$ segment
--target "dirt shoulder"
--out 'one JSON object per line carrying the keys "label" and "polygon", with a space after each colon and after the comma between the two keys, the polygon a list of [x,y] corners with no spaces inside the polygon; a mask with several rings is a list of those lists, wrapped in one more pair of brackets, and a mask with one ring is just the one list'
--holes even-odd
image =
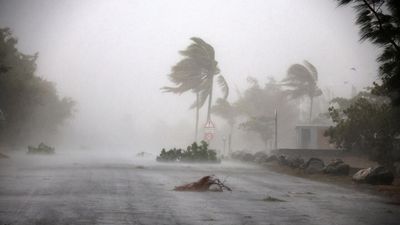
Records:
{"label": "dirt shoulder", "polygon": [[400,178],[395,178],[395,179],[392,185],[377,185],[361,184],[355,183],[352,179],[353,174],[346,176],[338,176],[323,174],[306,174],[303,170],[299,169],[293,169],[289,167],[282,165],[278,164],[278,162],[263,163],[262,166],[267,168],[272,171],[284,174],[303,178],[315,181],[333,184],[343,186],[347,188],[354,189],[361,191],[366,192],[373,194],[380,195],[392,198],[394,200],[394,204],[400,204]]}

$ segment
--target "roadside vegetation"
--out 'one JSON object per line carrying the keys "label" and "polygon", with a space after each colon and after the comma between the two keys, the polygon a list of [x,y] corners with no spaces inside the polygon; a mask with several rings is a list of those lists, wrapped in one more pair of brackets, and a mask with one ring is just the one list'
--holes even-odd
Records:
{"label": "roadside vegetation", "polygon": [[174,148],[169,150],[162,149],[161,154],[157,157],[157,161],[162,162],[204,162],[219,163],[220,161],[217,157],[216,151],[214,150],[208,149],[208,143],[204,141],[203,140],[199,146],[195,141],[192,145],[189,146],[185,149],[178,149]]}
{"label": "roadside vegetation", "polygon": [[36,64],[39,54],[28,55],[19,51],[17,47],[17,38],[13,36],[10,28],[1,28],[0,31],[0,143],[5,146],[25,147],[32,142],[39,142],[44,138],[54,133],[61,124],[68,118],[72,116],[75,103],[71,98],[63,97],[63,98],[58,95],[55,84],[37,75],[36,70]]}
{"label": "roadside vegetation", "polygon": [[329,113],[334,125],[325,133],[338,148],[350,151],[360,151],[367,155],[373,160],[387,166],[392,170],[399,170],[395,168],[395,162],[400,160],[400,55],[400,2],[396,0],[337,0],[340,6],[349,5],[353,7],[357,14],[356,24],[360,27],[360,41],[370,41],[382,50],[376,59],[380,66],[378,75],[380,80],[374,83],[372,87],[365,91],[350,99],[337,98],[332,101],[332,105],[329,109]]}

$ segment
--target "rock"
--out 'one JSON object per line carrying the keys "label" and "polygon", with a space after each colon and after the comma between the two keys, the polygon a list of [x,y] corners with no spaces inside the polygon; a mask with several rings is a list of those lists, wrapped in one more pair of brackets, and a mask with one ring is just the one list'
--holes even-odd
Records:
{"label": "rock", "polygon": [[254,155],[255,158],[264,157],[268,155],[264,152],[260,151],[258,153],[257,151]]}
{"label": "rock", "polygon": [[374,166],[376,167],[365,168],[367,169],[362,169],[355,174],[353,175],[353,179],[355,182],[362,183],[366,183],[376,185],[391,185],[394,179],[394,174],[386,168],[382,166]]}
{"label": "rock", "polygon": [[344,163],[341,159],[334,159],[336,160],[332,160],[323,170],[324,173],[334,175],[348,175],[350,170],[350,166],[349,165]]}
{"label": "rock", "polygon": [[241,158],[242,161],[248,162],[252,162],[256,159],[255,158],[252,154],[248,153],[244,153]]}
{"label": "rock", "polygon": [[304,159],[300,158],[302,157],[294,156],[290,156],[292,157],[288,157],[287,160],[288,166],[292,168],[301,168],[304,164]]}
{"label": "rock", "polygon": [[241,160],[242,160],[244,156],[246,153],[242,151],[235,151],[237,152],[233,152],[231,155],[232,159]]}
{"label": "rock", "polygon": [[238,160],[239,158],[239,156],[241,152],[236,151],[232,153],[230,154],[232,155],[230,155],[232,159],[234,159]]}
{"label": "rock", "polygon": [[278,161],[279,164],[282,165],[288,166],[289,164],[289,163],[286,156],[285,155],[281,155],[277,157]]}
{"label": "rock", "polygon": [[264,160],[266,161],[264,162],[271,162],[279,160],[278,159],[276,155],[272,155],[270,156]]}
{"label": "rock", "polygon": [[355,173],[352,178],[355,181],[361,183],[366,182],[366,178],[370,173],[372,168],[370,167],[371,168],[362,169]]}
{"label": "rock", "polygon": [[254,154],[254,159],[255,157],[254,161],[257,163],[261,163],[260,164],[265,162],[268,158],[268,155],[266,153],[262,152],[258,152]]}
{"label": "rock", "polygon": [[324,167],[325,166],[323,161],[321,159],[317,158],[310,158],[304,166],[304,169],[306,173],[311,174],[319,173],[323,171]]}

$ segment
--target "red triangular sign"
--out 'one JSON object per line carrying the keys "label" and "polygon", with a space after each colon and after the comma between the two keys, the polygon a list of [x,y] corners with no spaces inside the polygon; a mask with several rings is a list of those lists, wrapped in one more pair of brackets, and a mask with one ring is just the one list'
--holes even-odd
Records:
{"label": "red triangular sign", "polygon": [[214,123],[210,120],[208,120],[205,125],[204,128],[210,128],[214,129],[215,127]]}

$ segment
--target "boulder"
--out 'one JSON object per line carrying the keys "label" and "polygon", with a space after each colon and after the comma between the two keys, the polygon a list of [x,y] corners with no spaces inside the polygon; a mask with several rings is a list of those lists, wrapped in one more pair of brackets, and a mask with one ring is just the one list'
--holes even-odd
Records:
{"label": "boulder", "polygon": [[304,171],[309,174],[313,174],[322,172],[325,166],[324,163],[321,159],[312,157],[314,158],[310,158],[304,166]]}
{"label": "boulder", "polygon": [[270,156],[264,160],[266,161],[264,162],[271,162],[279,160],[278,159],[276,155],[272,155]]}
{"label": "boulder", "polygon": [[301,168],[304,164],[304,159],[300,158],[302,157],[296,156],[289,156],[291,157],[287,157],[287,163],[289,167],[294,168]]}
{"label": "boulder", "polygon": [[252,154],[248,153],[244,153],[241,158],[242,161],[247,162],[252,162],[256,159],[255,158]]}
{"label": "boulder", "polygon": [[262,152],[258,152],[254,154],[254,159],[255,157],[254,161],[257,163],[263,163],[268,159],[268,155],[266,153]]}
{"label": "boulder", "polygon": [[350,166],[342,161],[341,159],[333,159],[323,170],[323,171],[325,174],[338,175],[348,175],[350,170]]}
{"label": "boulder", "polygon": [[232,159],[241,160],[242,157],[245,153],[241,151],[235,151],[237,152],[233,152],[231,155],[231,157]]}
{"label": "boulder", "polygon": [[288,166],[289,164],[289,163],[286,156],[285,155],[281,155],[277,157],[278,161],[279,164],[282,165]]}
{"label": "boulder", "polygon": [[257,152],[254,154],[255,159],[256,158],[258,158],[267,156],[268,155],[264,152],[261,151]]}
{"label": "boulder", "polygon": [[394,179],[394,174],[386,168],[383,166],[374,166],[376,167],[372,167],[364,169],[359,170],[356,174],[353,175],[353,179],[355,182],[362,183],[366,183],[376,185],[391,185]]}

